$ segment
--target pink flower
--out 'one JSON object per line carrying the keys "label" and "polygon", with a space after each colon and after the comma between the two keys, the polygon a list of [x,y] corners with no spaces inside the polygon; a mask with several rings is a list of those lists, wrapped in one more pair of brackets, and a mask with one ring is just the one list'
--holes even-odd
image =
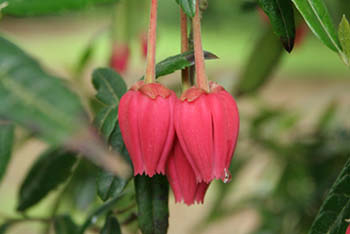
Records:
{"label": "pink flower", "polygon": [[171,153],[168,160],[167,167],[167,177],[174,194],[176,203],[183,201],[185,204],[190,205],[194,204],[195,202],[199,203],[203,203],[205,194],[209,186],[209,184],[203,182],[199,183],[196,182],[196,178],[193,170],[191,166],[186,158],[180,145],[176,139],[175,144]]}
{"label": "pink flower", "polygon": [[142,80],[133,86],[120,100],[119,109],[119,122],[122,135],[126,146],[130,155],[134,168],[134,175],[146,173],[145,174],[151,177],[156,173],[165,174],[166,161],[173,145],[175,132],[173,121],[173,112],[176,99],[175,93],[162,85],[157,83],[145,84]]}
{"label": "pink flower", "polygon": [[220,179],[226,182],[230,179],[229,169],[231,160],[234,152],[238,136],[239,128],[239,115],[236,103],[232,96],[221,86],[213,82],[210,85],[210,93],[206,93],[204,90],[194,87],[187,90],[181,97],[181,101],[177,102],[175,109],[175,126],[177,135],[182,148],[189,162],[195,173],[197,183],[203,182],[208,183],[214,179]]}
{"label": "pink flower", "polygon": [[113,47],[112,54],[110,60],[110,67],[111,67],[117,72],[121,74],[125,73],[127,71],[129,63],[130,52],[129,45],[127,44],[115,44]]}
{"label": "pink flower", "polygon": [[346,234],[350,234],[350,223],[346,231]]}

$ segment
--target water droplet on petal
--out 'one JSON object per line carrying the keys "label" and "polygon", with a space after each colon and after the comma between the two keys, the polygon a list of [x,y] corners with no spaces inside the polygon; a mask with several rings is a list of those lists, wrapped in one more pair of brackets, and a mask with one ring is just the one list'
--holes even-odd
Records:
{"label": "water droplet on petal", "polygon": [[225,184],[230,182],[232,180],[232,176],[230,172],[225,168],[224,170],[225,176],[223,181]]}

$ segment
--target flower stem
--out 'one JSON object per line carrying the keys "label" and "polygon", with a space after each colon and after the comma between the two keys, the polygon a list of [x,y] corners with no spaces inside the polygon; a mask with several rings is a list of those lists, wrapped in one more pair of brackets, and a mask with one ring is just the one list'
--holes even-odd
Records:
{"label": "flower stem", "polygon": [[[189,50],[188,33],[187,16],[181,8],[180,7],[181,26],[181,53],[184,53],[188,51]],[[183,91],[184,91],[191,87],[191,84],[189,74],[189,70],[190,69],[186,68],[182,70],[182,85]]]}
{"label": "flower stem", "polygon": [[206,91],[207,92],[209,92],[208,77],[207,79],[205,68],[205,64],[203,50],[201,36],[201,19],[199,5],[201,0],[197,0],[196,9],[196,13],[193,19],[193,27],[194,49],[195,58],[196,76],[196,83],[198,87]]}
{"label": "flower stem", "polygon": [[145,79],[145,83],[154,83],[155,81],[155,66],[156,46],[156,39],[157,19],[157,14],[158,0],[151,0],[151,8],[150,19],[148,35],[148,44],[147,59],[147,63]]}

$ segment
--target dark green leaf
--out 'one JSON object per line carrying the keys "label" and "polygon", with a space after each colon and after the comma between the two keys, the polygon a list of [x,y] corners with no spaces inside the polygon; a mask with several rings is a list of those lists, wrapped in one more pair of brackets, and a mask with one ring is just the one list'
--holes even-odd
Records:
{"label": "dark green leaf", "polygon": [[195,16],[196,6],[196,0],[176,0],[176,2],[180,5],[183,10],[189,17],[193,17]]}
{"label": "dark green leaf", "polygon": [[123,233],[121,231],[120,225],[117,219],[111,214],[110,214],[106,216],[106,218],[105,223],[101,231],[101,234],[119,234]]}
{"label": "dark green leaf", "polygon": [[1,120],[0,121],[0,183],[2,179],[6,172],[7,167],[9,163],[12,151],[13,144],[14,138],[14,125],[9,122]]}
{"label": "dark green leaf", "polygon": [[108,140],[111,134],[115,127],[118,120],[118,108],[119,100],[124,94],[128,90],[124,81],[114,70],[107,68],[96,69],[93,73],[93,84],[97,92],[96,98],[106,105],[96,116],[95,121],[95,126],[100,130],[101,134],[104,138]]}
{"label": "dark green leaf", "polygon": [[169,187],[168,182],[165,176],[160,175],[156,175],[151,178],[147,176],[141,176],[139,175],[135,177],[135,182],[136,200],[138,208],[138,221],[140,230],[144,234],[167,234],[169,213],[168,207]]}
{"label": "dark green leaf", "polygon": [[345,15],[344,14],[341,22],[339,25],[339,29],[338,31],[340,43],[344,52],[345,57],[343,59],[346,65],[349,66],[350,66],[350,25]]}
{"label": "dark green leaf", "polygon": [[81,227],[79,231],[79,234],[84,234],[87,228],[91,225],[97,222],[98,218],[102,215],[113,209],[115,205],[121,197],[122,194],[119,194],[119,195],[111,199],[103,204],[98,208],[91,213],[86,219],[84,223]]}
{"label": "dark green leaf", "polygon": [[71,178],[70,179],[69,183],[65,189],[66,192],[64,193],[65,197],[69,203],[68,203],[70,208],[79,210],[80,211],[85,212],[89,209],[94,205],[97,197],[96,193],[97,187],[96,183],[96,179],[100,170],[100,168],[85,159],[81,158],[78,163]]}
{"label": "dark green leaf", "polygon": [[103,103],[106,105],[115,105],[119,103],[119,99],[123,96],[127,89],[126,85],[123,79],[113,70],[109,68],[99,68],[94,71],[92,77],[93,75],[93,84],[98,93],[97,93],[96,97]]}
{"label": "dark green leaf", "polygon": [[97,179],[97,184],[98,194],[100,198],[104,201],[108,200],[109,198],[114,197],[121,193],[124,189],[126,185],[126,180],[122,179],[118,177],[113,174],[106,171],[101,171],[98,178]]}
{"label": "dark green leaf", "polygon": [[44,72],[38,63],[13,44],[0,36],[0,117],[13,120],[18,123],[41,135],[49,142],[55,144],[61,143],[66,141],[84,128],[87,128],[88,124],[87,116],[82,106],[78,97],[67,87],[65,82]]}
{"label": "dark green leaf", "polygon": [[9,15],[20,16],[31,16],[52,14],[56,14],[60,12],[64,12],[70,10],[75,10],[84,8],[95,4],[108,3],[118,2],[118,0],[73,0],[75,1],[69,0],[51,0],[47,1],[37,0],[0,0],[0,3],[6,1],[9,3],[8,8],[4,9],[4,13]]}
{"label": "dark green leaf", "polygon": [[37,161],[33,165],[27,174],[20,188],[19,195],[19,202],[17,208],[18,211],[23,211],[29,208],[38,203],[42,199],[50,192],[58,187],[62,183],[71,175],[71,171],[76,161],[76,154],[71,152],[66,151],[61,149],[49,149],[41,155]]}
{"label": "dark green leaf", "polygon": [[[117,128],[118,116],[118,109],[119,99],[126,93],[127,89],[126,85],[124,81],[114,70],[107,68],[101,68],[94,71],[93,76],[93,83],[95,88],[98,92],[96,96],[98,100],[99,100],[106,105],[96,116],[95,120],[95,124],[98,128],[102,136],[108,141],[113,131]],[[126,184],[126,180],[116,176],[108,171],[101,170],[97,179],[98,190],[98,194],[101,199],[105,201],[111,197],[113,197],[122,192]],[[121,141],[120,144],[124,144],[122,138],[118,139],[118,141]],[[122,153],[122,152],[118,150],[116,151]]]}
{"label": "dark green leaf", "polygon": [[3,234],[8,233],[9,228],[10,228],[13,223],[14,222],[6,222],[8,223],[1,224],[0,227],[0,234]]}
{"label": "dark green leaf", "polygon": [[272,77],[271,75],[278,65],[282,57],[283,53],[283,48],[276,37],[272,32],[271,28],[268,28],[263,34],[256,44],[242,73],[239,78],[238,83],[236,87],[235,94],[240,95],[251,94],[257,91]]}
{"label": "dark green leaf", "polygon": [[67,215],[63,216],[61,216],[55,217],[53,225],[54,226],[55,234],[76,234],[78,230],[78,226],[74,223],[71,217]]}
{"label": "dark green leaf", "polygon": [[295,25],[293,5],[290,1],[282,0],[259,0],[260,7],[262,8],[269,18],[275,34],[280,38],[284,47],[288,52],[292,51],[294,45],[295,33]]}
{"label": "dark green leaf", "polygon": [[109,106],[105,107],[97,113],[94,121],[94,125],[99,129],[101,136],[103,136],[107,141],[114,129],[118,121],[118,104],[117,104],[113,106]]}
{"label": "dark green leaf", "polygon": [[[189,51],[182,54],[179,54],[175,56],[170,57],[160,62],[156,65],[156,78],[170,74],[178,70],[182,70],[183,69],[191,66],[194,65],[194,55],[193,51]],[[205,59],[209,60],[214,59],[218,59],[218,57],[210,52],[204,51],[204,53]]]}
{"label": "dark green leaf", "polygon": [[111,135],[109,142],[114,151],[120,152],[124,159],[128,162],[131,167],[132,165],[132,163],[129,154],[127,150],[121,134],[121,132],[119,124],[117,122],[117,124]]}
{"label": "dark green leaf", "polygon": [[314,221],[309,233],[314,234],[326,233],[333,234],[345,233],[348,224],[346,221],[350,216],[350,157],[342,171],[333,185],[330,191],[322,205],[318,214]]}
{"label": "dark green leaf", "polygon": [[295,5],[305,20],[305,21],[316,36],[327,46],[334,51],[339,52],[337,53],[342,54],[341,47],[337,36],[337,32],[334,26],[327,8],[323,0],[292,0]]}

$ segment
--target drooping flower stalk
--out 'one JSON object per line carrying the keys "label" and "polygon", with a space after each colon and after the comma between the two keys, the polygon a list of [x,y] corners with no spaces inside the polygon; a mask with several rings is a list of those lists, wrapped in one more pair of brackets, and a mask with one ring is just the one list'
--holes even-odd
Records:
{"label": "drooping flower stalk", "polygon": [[[187,16],[181,8],[180,9],[181,28],[181,53],[184,53],[188,51],[189,49],[188,37],[188,33]],[[182,85],[183,91],[184,91],[191,87],[191,84],[189,74],[189,70],[190,69],[186,68],[182,70]]]}
{"label": "drooping flower stalk", "polygon": [[140,81],[134,84],[126,94],[121,99],[119,105],[119,124],[124,141],[134,167],[134,175],[140,175],[145,174],[151,177],[157,174],[164,174],[167,160],[170,152],[172,148],[175,134],[173,114],[176,100],[176,94],[171,90],[156,82],[155,77],[155,47],[156,40],[157,0],[152,0],[148,42],[147,68],[146,70],[145,81]]}
{"label": "drooping flower stalk", "polygon": [[197,184],[202,183],[208,184],[214,179],[220,179],[226,183],[230,181],[230,175],[229,168],[236,146],[239,129],[239,115],[237,106],[233,97],[221,86],[213,82],[209,82],[206,75],[204,57],[201,38],[201,30],[199,0],[197,0],[196,13],[192,21],[195,57],[196,79],[196,86],[192,87],[184,92],[175,106],[175,128],[179,143],[187,160],[194,172]]}
{"label": "drooping flower stalk", "polygon": [[196,12],[194,17],[192,21],[193,27],[194,50],[195,57],[196,77],[196,82],[197,86],[207,92],[210,92],[209,88],[208,79],[206,73],[204,56],[203,51],[202,41],[201,34],[201,15],[199,7],[200,1],[201,0],[197,0],[196,8]]}
{"label": "drooping flower stalk", "polygon": [[147,65],[145,77],[145,83],[151,83],[155,82],[155,67],[156,45],[156,41],[157,33],[156,35],[157,23],[157,16],[158,0],[152,0],[151,5],[150,19],[148,35],[148,40],[147,51],[148,49],[147,56]]}

